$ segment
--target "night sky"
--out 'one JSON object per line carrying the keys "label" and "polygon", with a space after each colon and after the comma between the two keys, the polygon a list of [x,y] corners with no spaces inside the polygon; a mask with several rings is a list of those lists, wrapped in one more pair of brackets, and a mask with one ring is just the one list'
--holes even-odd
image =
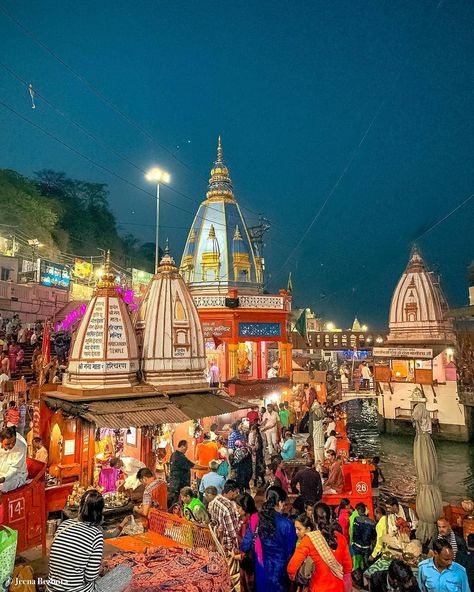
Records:
{"label": "night sky", "polygon": [[[189,226],[205,192],[219,132],[237,197],[249,225],[255,224],[260,212],[272,221],[265,252],[270,290],[286,287],[288,272],[292,270],[295,307],[310,306],[317,314],[347,326],[355,315],[370,326],[385,326],[390,298],[416,238],[427,261],[441,274],[444,289],[452,307],[467,303],[467,266],[473,258],[474,198],[437,227],[429,229],[474,192],[474,35],[474,4],[469,0],[364,0],[216,2],[182,1],[99,2],[90,0],[0,0],[10,15],[82,77],[82,81],[0,10],[0,61],[45,97],[58,111],[38,97],[33,111],[26,87],[0,66],[0,100],[85,156],[152,194],[141,171],[156,163],[171,172],[173,189],[163,189],[162,238],[168,234],[173,255],[179,260]],[[154,238],[154,199],[78,155],[0,105],[0,168],[11,168],[27,175],[45,167],[60,170],[73,177],[108,183],[120,230],[150,241]],[[88,130],[97,142],[61,116],[58,110]]]}

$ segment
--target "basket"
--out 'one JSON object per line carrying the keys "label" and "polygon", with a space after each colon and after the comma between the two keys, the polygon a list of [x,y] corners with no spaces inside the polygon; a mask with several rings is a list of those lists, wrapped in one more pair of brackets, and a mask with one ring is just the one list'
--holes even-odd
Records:
{"label": "basket", "polygon": [[155,509],[150,509],[148,516],[149,524],[148,529],[152,532],[159,534],[183,545],[193,548],[203,548],[213,551],[217,551],[216,545],[209,529],[205,528],[178,516]]}

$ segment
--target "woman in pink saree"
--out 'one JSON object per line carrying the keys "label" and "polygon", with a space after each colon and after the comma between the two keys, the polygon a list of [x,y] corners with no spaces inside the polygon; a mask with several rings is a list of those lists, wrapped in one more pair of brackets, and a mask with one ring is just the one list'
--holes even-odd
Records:
{"label": "woman in pink saree", "polygon": [[20,348],[19,347],[14,341],[9,347],[8,351],[9,365],[10,373],[13,374],[16,372],[17,366],[17,356]]}

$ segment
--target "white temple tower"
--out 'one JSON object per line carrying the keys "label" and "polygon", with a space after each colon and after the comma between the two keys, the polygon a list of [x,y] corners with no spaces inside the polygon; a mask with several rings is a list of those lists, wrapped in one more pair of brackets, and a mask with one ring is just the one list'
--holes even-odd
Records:
{"label": "white temple tower", "polygon": [[167,248],[154,277],[150,284],[142,306],[146,306],[144,323],[142,357],[143,382],[158,387],[162,390],[209,389],[208,384],[204,377],[207,362],[206,361],[203,333],[196,307],[185,283],[180,274]]}
{"label": "white temple tower", "polygon": [[221,139],[219,135],[217,151],[217,158],[212,168],[205,200],[201,203],[190,230],[181,260],[180,271],[192,294],[227,294],[230,288],[237,288],[241,294],[258,294],[263,292],[263,260],[254,249],[247,226],[235,196],[228,169],[223,160]]}
{"label": "white temple tower", "polygon": [[389,317],[389,331],[388,342],[408,343],[449,342],[453,342],[454,338],[452,321],[445,317],[448,307],[446,299],[437,280],[427,267],[416,246],[412,250],[410,259],[406,268],[399,281],[392,298]]}
{"label": "white temple tower", "polygon": [[110,270],[110,254],[107,253],[105,271],[98,283],[94,295],[78,328],[71,349],[68,367],[63,383],[65,387],[85,390],[103,388],[131,387],[138,384],[138,375],[139,365],[137,341],[127,307],[117,289],[113,274]]}

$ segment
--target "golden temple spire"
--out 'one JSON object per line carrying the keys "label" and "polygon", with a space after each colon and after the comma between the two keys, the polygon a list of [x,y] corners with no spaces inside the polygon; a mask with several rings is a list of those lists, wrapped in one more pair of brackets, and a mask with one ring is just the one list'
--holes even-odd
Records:
{"label": "golden temple spire", "polygon": [[108,288],[116,288],[115,277],[111,269],[110,258],[110,250],[106,251],[104,266],[104,271],[97,284],[97,289]]}
{"label": "golden temple spire", "polygon": [[223,161],[222,141],[220,135],[218,136],[217,155],[217,159],[214,163],[209,181],[208,190],[205,198],[209,201],[216,201],[220,202],[225,201],[233,203],[235,200],[231,181],[228,169]]}

